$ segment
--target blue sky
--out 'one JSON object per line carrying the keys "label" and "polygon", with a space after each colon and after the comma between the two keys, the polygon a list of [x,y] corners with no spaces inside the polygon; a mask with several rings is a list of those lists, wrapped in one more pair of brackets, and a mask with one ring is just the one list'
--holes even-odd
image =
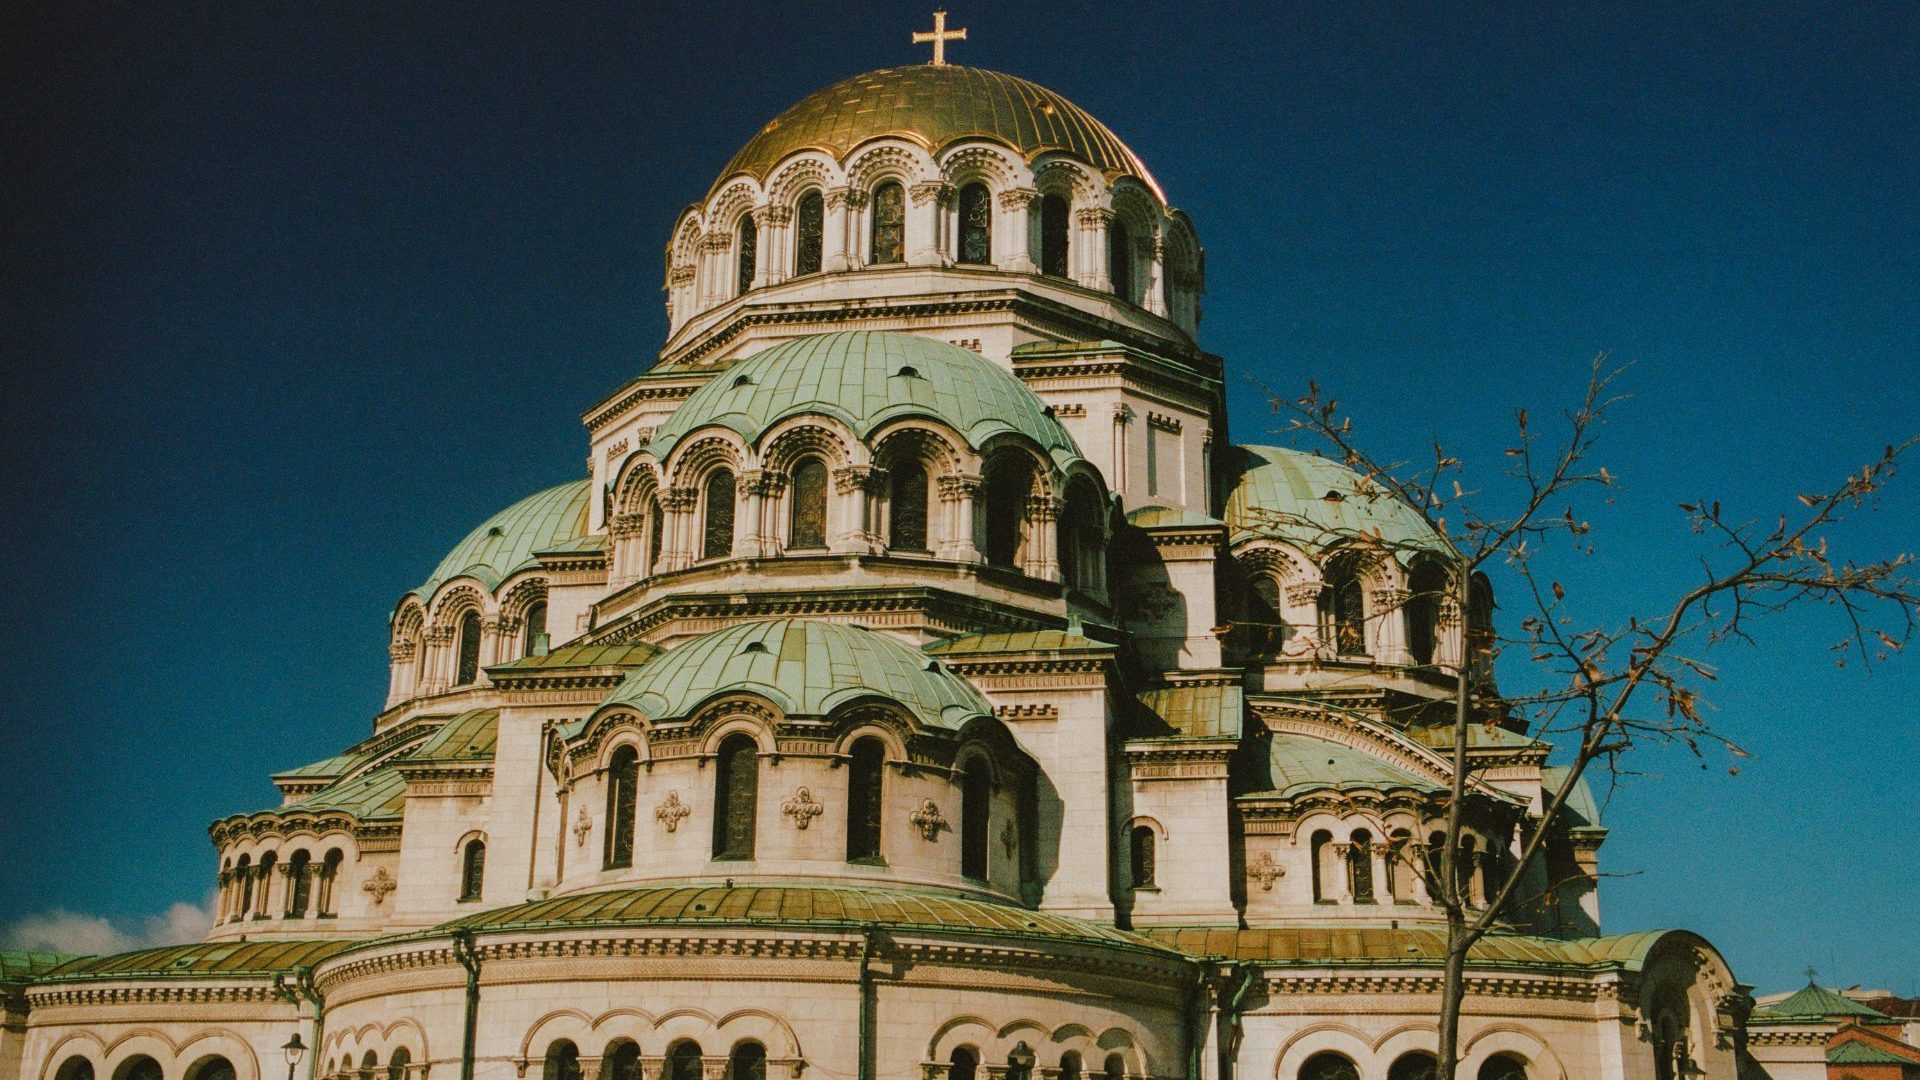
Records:
{"label": "blue sky", "polygon": [[[341,1],[324,5],[38,5],[17,11],[4,95],[13,142],[0,299],[9,601],[0,750],[13,766],[0,812],[0,924],[59,911],[100,920],[126,941],[163,933],[212,886],[211,818],[273,801],[266,775],[362,738],[385,690],[384,616],[466,530],[508,501],[579,472],[582,409],[649,362],[663,335],[659,255],[673,216],[767,117],[827,81],[922,58],[906,37],[932,20],[922,5],[395,4]],[[1598,456],[1623,483],[1612,505],[1594,509],[1601,552],[1566,575],[1595,619],[1649,609],[1687,579],[1695,549],[1672,506],[1704,495],[1765,515],[1920,429],[1920,197],[1920,9],[1910,4],[977,4],[952,10],[971,37],[950,58],[1036,79],[1088,108],[1128,140],[1197,223],[1208,254],[1204,344],[1228,360],[1238,441],[1271,437],[1258,386],[1328,385],[1388,455],[1440,434],[1471,460],[1494,463],[1514,406],[1548,416],[1575,394],[1596,351],[1636,364]],[[1920,990],[1912,860],[1920,777],[1915,660],[1837,672],[1825,650],[1837,627],[1818,611],[1766,624],[1755,647],[1724,652],[1715,720],[1756,755],[1730,776],[1725,761],[1651,752],[1610,802],[1603,911],[1609,930],[1685,925],[1714,939],[1746,982],[1784,989],[1811,963],[1830,981]],[[1835,542],[1865,557],[1920,545],[1920,476],[1909,476]]]}

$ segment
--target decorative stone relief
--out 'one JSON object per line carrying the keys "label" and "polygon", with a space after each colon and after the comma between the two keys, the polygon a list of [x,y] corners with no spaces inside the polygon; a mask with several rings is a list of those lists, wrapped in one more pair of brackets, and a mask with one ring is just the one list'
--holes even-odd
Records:
{"label": "decorative stone relief", "polygon": [[802,785],[782,806],[782,814],[791,819],[798,830],[805,831],[811,820],[824,812],[823,804],[811,796],[809,788]]}
{"label": "decorative stone relief", "polygon": [[1018,833],[1013,822],[1009,819],[1002,830],[1001,841],[1005,855],[1011,858],[1017,849]]}
{"label": "decorative stone relief", "polygon": [[576,846],[583,846],[592,828],[592,819],[585,807],[581,807],[572,828],[576,841]]}
{"label": "decorative stone relief", "polygon": [[922,805],[909,816],[910,823],[918,829],[927,841],[934,842],[938,840],[940,832],[951,828],[948,822],[941,814],[936,804],[930,799],[926,799]]}
{"label": "decorative stone relief", "polygon": [[676,833],[678,824],[691,814],[691,809],[681,801],[677,790],[671,790],[664,801],[656,807],[655,814],[656,820],[663,824],[668,833]]}
{"label": "decorative stone relief", "polygon": [[1271,891],[1274,883],[1279,878],[1285,876],[1285,868],[1275,861],[1270,851],[1261,851],[1257,857],[1248,867],[1248,874],[1250,879],[1258,880],[1261,884],[1263,891]]}
{"label": "decorative stone relief", "polygon": [[388,896],[397,889],[397,882],[385,867],[379,867],[373,876],[362,885],[363,890],[372,897],[376,906],[382,904]]}

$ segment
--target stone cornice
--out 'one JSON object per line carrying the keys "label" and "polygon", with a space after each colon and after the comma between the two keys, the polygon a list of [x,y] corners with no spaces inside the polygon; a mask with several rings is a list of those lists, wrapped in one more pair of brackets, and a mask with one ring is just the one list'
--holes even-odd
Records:
{"label": "stone cornice", "polygon": [[[179,975],[148,982],[132,979],[116,984],[50,982],[28,988],[25,994],[35,1009],[68,1006],[98,1006],[159,1003],[186,1003],[251,1004],[285,1002],[273,990],[270,981],[234,981],[187,980]],[[292,1007],[288,1005],[288,1016],[292,1015]]]}
{"label": "stone cornice", "polygon": [[588,638],[592,644],[620,644],[644,641],[658,628],[677,620],[725,623],[747,620],[808,616],[839,615],[851,618],[918,613],[928,622],[957,633],[1044,630],[1056,624],[1043,612],[1023,610],[1005,603],[966,595],[939,587],[917,585],[855,589],[813,590],[798,588],[750,592],[728,591],[670,593],[589,633]]}
{"label": "stone cornice", "polygon": [[637,377],[606,401],[583,414],[582,420],[591,433],[596,433],[642,400],[683,400],[691,395],[704,380],[668,381],[676,376],[684,379],[689,373],[650,373]]}
{"label": "stone cornice", "polygon": [[[1318,973],[1266,970],[1265,983],[1270,996],[1408,995],[1439,996],[1443,981],[1439,960],[1430,961],[1430,970],[1416,972]],[[1470,975],[1467,979],[1467,992],[1476,997],[1551,999],[1590,1002],[1609,996],[1616,989],[1612,984],[1599,982],[1582,973],[1572,972],[1565,975]],[[1484,970],[1486,964],[1473,964]]]}

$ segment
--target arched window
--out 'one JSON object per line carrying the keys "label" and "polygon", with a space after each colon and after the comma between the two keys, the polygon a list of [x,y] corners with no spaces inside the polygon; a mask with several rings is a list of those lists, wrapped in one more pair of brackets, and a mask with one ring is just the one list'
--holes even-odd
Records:
{"label": "arched window", "polygon": [[1103,1073],[1106,1080],[1121,1080],[1126,1074],[1125,1061],[1122,1055],[1116,1052],[1108,1055],[1105,1060]]}
{"label": "arched window", "polygon": [[976,761],[962,775],[962,804],[961,827],[962,871],[964,876],[985,881],[988,877],[989,832],[991,813],[992,779],[983,763]]}
{"label": "arched window", "polygon": [[1134,889],[1147,889],[1155,887],[1156,835],[1152,827],[1144,824],[1135,826],[1130,832],[1130,852],[1131,884]]}
{"label": "arched window", "polygon": [[387,1068],[387,1074],[388,1080],[407,1080],[407,1074],[411,1059],[410,1051],[403,1047],[395,1050],[390,1057]]}
{"label": "arched window", "polygon": [[318,901],[318,914],[322,917],[331,917],[336,914],[334,892],[344,857],[343,853],[338,847],[328,851],[322,863]]}
{"label": "arched window", "polygon": [[582,1080],[582,1070],[577,1046],[571,1041],[563,1039],[550,1044],[544,1057],[542,1080]]}
{"label": "arched window", "polygon": [[1059,521],[1059,561],[1065,581],[1070,587],[1087,592],[1098,592],[1101,587],[1101,569],[1104,564],[1103,535],[1103,511],[1098,493],[1091,482],[1077,478],[1068,488],[1065,510]]}
{"label": "arched window", "polygon": [[789,548],[793,550],[817,550],[827,547],[827,500],[828,470],[821,458],[808,456],[794,465],[791,472],[791,490],[789,512]]}
{"label": "arched window", "polygon": [[1035,1054],[1025,1040],[1019,1040],[1008,1053],[1005,1075],[1006,1080],[1032,1080],[1033,1067],[1036,1060]]}
{"label": "arched window", "polygon": [[1441,882],[1445,873],[1445,833],[1435,831],[1430,833],[1427,841],[1422,875],[1429,899],[1437,904],[1442,898]]}
{"label": "arched window", "polygon": [[1460,840],[1454,872],[1454,882],[1457,895],[1461,903],[1469,904],[1474,900],[1473,873],[1476,862],[1475,854],[1476,842],[1474,837],[1464,835]]}
{"label": "arched window", "polygon": [[276,868],[277,856],[275,852],[267,852],[261,856],[256,873],[259,880],[259,889],[255,899],[257,904],[254,916],[260,918],[267,917],[269,909],[273,875]]}
{"label": "arched window", "polygon": [[1114,296],[1131,303],[1135,302],[1133,283],[1133,247],[1130,231],[1124,219],[1116,216],[1109,225],[1109,277]]}
{"label": "arched window", "polygon": [[608,1045],[603,1055],[599,1076],[601,1080],[642,1080],[641,1055],[639,1046],[630,1039],[617,1039]]}
{"label": "arched window", "polygon": [[1321,596],[1323,636],[1331,642],[1339,656],[1366,655],[1363,590],[1357,566],[1352,558],[1336,558],[1327,566],[1326,587]]}
{"label": "arched window", "polygon": [[1301,1067],[1298,1080],[1359,1080],[1359,1074],[1353,1062],[1343,1055],[1332,1051],[1325,1051],[1312,1055]]}
{"label": "arched window", "polygon": [[985,265],[992,263],[991,227],[992,223],[991,195],[985,183],[974,182],[961,187],[958,198],[959,243],[958,260],[962,264]]}
{"label": "arched window", "polygon": [[821,193],[816,190],[807,192],[799,199],[795,209],[795,276],[820,272],[823,264],[824,207]]}
{"label": "arched window", "polygon": [[165,1080],[162,1068],[154,1058],[146,1055],[136,1055],[121,1064],[114,1074],[114,1080]]}
{"label": "arched window", "polygon": [[668,1049],[665,1080],[702,1080],[702,1062],[703,1052],[698,1044],[689,1040],[681,1040]]}
{"label": "arched window", "polygon": [[889,546],[891,550],[921,552],[928,549],[928,511],[929,489],[927,472],[919,461],[903,460],[896,463],[889,471]]}
{"label": "arched window", "polygon": [[969,1047],[957,1047],[950,1054],[946,1080],[975,1080],[978,1063],[978,1053]]}
{"label": "arched window", "polygon": [[80,1056],[75,1056],[69,1058],[61,1064],[55,1075],[55,1080],[95,1080],[95,1071],[93,1065],[88,1059]]}
{"label": "arched window", "polygon": [[1352,832],[1347,853],[1347,875],[1350,894],[1354,901],[1370,903],[1374,901],[1374,882],[1372,858],[1372,837],[1369,831],[1363,829]]}
{"label": "arched window", "polygon": [[742,214],[737,230],[737,294],[743,295],[752,289],[756,271],[757,245],[757,231],[752,214]]}
{"label": "arched window", "polygon": [[1481,1065],[1477,1074],[1478,1080],[1527,1080],[1527,1071],[1525,1063],[1515,1055],[1508,1053],[1500,1053],[1492,1056]]}
{"label": "arched window", "polygon": [[1002,458],[987,470],[979,497],[984,507],[984,536],[983,553],[988,564],[1010,568],[1018,565],[1024,533],[1026,507],[1033,488],[1032,467],[1022,459]]}
{"label": "arched window", "polygon": [[603,867],[607,869],[632,867],[636,814],[638,763],[637,752],[631,745],[618,747],[609,758],[606,785],[607,804],[603,818],[607,831],[604,843]]}
{"label": "arched window", "polygon": [[524,616],[525,630],[525,645],[523,655],[527,657],[545,655],[549,650],[549,641],[547,631],[547,605],[545,601],[536,601],[529,605]]}
{"label": "arched window", "polygon": [[195,1062],[184,1074],[184,1080],[236,1080],[236,1071],[231,1061],[224,1056],[214,1055]]}
{"label": "arched window", "polygon": [[871,201],[872,210],[869,263],[874,264],[904,262],[905,232],[905,198],[903,186],[897,182],[889,181],[877,186],[873,191]]}
{"label": "arched window", "polygon": [[725,558],[731,554],[734,540],[735,493],[735,478],[731,471],[719,468],[709,476],[705,484],[704,513],[705,518],[702,557],[708,559]]}
{"label": "arched window", "polygon": [[1058,1080],[1081,1080],[1083,1073],[1082,1057],[1077,1051],[1066,1051],[1061,1056],[1059,1066],[1059,1075]]}
{"label": "arched window", "polygon": [[458,628],[458,659],[455,686],[466,686],[475,683],[478,677],[481,640],[481,621],[479,613],[471,610],[462,615]]}
{"label": "arched window", "polygon": [[372,1050],[367,1050],[362,1059],[360,1071],[361,1080],[374,1080],[379,1065],[377,1054]]}
{"label": "arched window", "polygon": [[485,842],[477,838],[467,842],[462,852],[461,881],[458,899],[463,902],[480,900],[482,895],[485,858]]}
{"label": "arched window", "polygon": [[1437,1058],[1433,1054],[1423,1051],[1410,1051],[1397,1058],[1390,1067],[1387,1080],[1435,1080],[1437,1073]]}
{"label": "arched window", "polygon": [[1040,273],[1060,277],[1069,277],[1069,206],[1066,199],[1058,195],[1045,195],[1040,199],[1041,239]]}
{"label": "arched window", "polygon": [[1408,646],[1412,661],[1418,665],[1432,665],[1436,654],[1439,614],[1447,583],[1445,571],[1431,562],[1421,562],[1410,576],[1408,598],[1402,608],[1405,617]]}
{"label": "arched window", "polygon": [[659,557],[663,538],[663,516],[660,502],[656,499],[650,499],[647,512],[649,521],[648,545],[646,553],[645,573],[651,575]]}
{"label": "arched window", "polygon": [[757,780],[758,746],[752,737],[744,733],[736,733],[722,740],[717,756],[713,849],[715,859],[750,860],[754,857],[757,807]]}
{"label": "arched window", "polygon": [[288,880],[288,894],[286,912],[287,918],[305,918],[311,901],[311,878],[310,871],[311,855],[306,849],[297,851],[289,858],[287,870]]}
{"label": "arched window", "polygon": [[1494,600],[1490,582],[1484,574],[1475,573],[1469,584],[1468,610],[1466,614],[1467,652],[1475,676],[1483,679],[1490,678],[1494,645]]}
{"label": "arched window", "polygon": [[745,1040],[736,1045],[729,1056],[725,1080],[765,1080],[766,1070],[766,1051],[763,1045],[757,1041]]}
{"label": "arched window", "polygon": [[882,822],[884,803],[885,746],[879,739],[869,737],[856,740],[850,750],[847,808],[847,857],[849,861],[877,861],[882,859]]}
{"label": "arched window", "polygon": [[1279,579],[1271,573],[1256,572],[1251,574],[1246,602],[1246,638],[1250,652],[1259,655],[1270,655],[1282,646],[1286,638],[1286,630],[1281,613],[1281,591]]}
{"label": "arched window", "polygon": [[1413,882],[1415,869],[1408,863],[1414,852],[1410,851],[1411,837],[1407,830],[1399,829],[1390,834],[1385,865],[1386,877],[1386,891],[1394,901],[1410,901],[1414,899]]}
{"label": "arched window", "polygon": [[1330,883],[1327,872],[1332,834],[1325,830],[1318,830],[1312,834],[1310,841],[1311,873],[1311,882],[1313,898],[1317,902],[1332,902],[1333,898],[1330,894]]}

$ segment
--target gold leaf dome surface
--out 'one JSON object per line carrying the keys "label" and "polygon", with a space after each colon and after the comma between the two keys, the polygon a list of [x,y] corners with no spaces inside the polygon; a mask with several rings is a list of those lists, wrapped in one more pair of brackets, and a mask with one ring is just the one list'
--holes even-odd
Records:
{"label": "gold leaf dome surface", "polygon": [[997,72],[954,65],[917,64],[863,73],[816,91],[769,121],[732,159],[720,176],[722,182],[744,173],[762,180],[785,157],[800,150],[817,149],[839,159],[859,144],[878,137],[898,135],[937,153],[956,141],[981,137],[1003,144],[1030,161],[1044,151],[1062,151],[1090,165],[1110,179],[1131,174],[1157,193],[1160,189],[1138,157],[1105,125],[1061,95],[1027,80]]}

